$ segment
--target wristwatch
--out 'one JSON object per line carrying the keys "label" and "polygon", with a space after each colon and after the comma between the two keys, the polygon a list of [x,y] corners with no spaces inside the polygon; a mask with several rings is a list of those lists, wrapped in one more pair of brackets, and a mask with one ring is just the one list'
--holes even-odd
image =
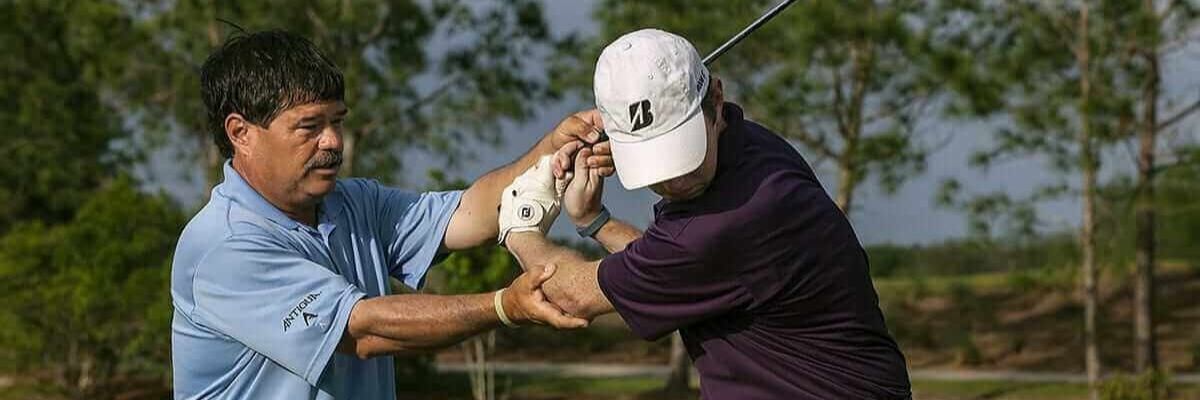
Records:
{"label": "wristwatch", "polygon": [[607,208],[602,206],[600,212],[592,222],[583,227],[577,227],[577,233],[584,238],[593,238],[602,227],[610,220],[611,216]]}

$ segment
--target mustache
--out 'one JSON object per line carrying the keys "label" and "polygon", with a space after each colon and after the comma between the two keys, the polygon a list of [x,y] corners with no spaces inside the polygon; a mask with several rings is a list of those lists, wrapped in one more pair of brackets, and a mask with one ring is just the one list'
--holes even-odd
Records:
{"label": "mustache", "polygon": [[341,151],[332,151],[326,150],[318,153],[306,163],[305,168],[306,171],[310,171],[317,168],[331,168],[339,166],[343,160]]}

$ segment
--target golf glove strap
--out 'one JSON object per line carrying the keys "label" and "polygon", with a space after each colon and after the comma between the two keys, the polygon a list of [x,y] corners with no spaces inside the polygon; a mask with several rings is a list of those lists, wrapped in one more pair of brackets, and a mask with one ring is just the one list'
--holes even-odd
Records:
{"label": "golf glove strap", "polygon": [[557,193],[557,184],[550,166],[550,156],[543,156],[535,165],[514,180],[502,193],[499,215],[499,233],[498,242],[503,246],[509,234],[513,232],[536,231],[545,234],[558,216],[560,208],[560,198]]}

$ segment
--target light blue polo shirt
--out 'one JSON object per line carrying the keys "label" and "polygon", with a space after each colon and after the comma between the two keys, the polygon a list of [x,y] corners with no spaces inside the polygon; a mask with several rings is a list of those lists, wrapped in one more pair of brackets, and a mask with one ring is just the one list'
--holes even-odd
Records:
{"label": "light blue polo shirt", "polygon": [[352,306],[361,298],[386,295],[390,293],[388,276],[396,277],[410,287],[419,288],[427,270],[437,257],[448,223],[460,200],[461,192],[412,193],[383,186],[372,180],[342,179],[320,205],[317,228],[293,221],[251,188],[227,162],[224,168],[225,181],[213,189],[209,203],[187,224],[178,243],[172,267],[171,295],[173,300],[172,345],[174,388],[176,399],[395,399],[393,358],[384,356],[365,360],[335,351],[345,329]]}

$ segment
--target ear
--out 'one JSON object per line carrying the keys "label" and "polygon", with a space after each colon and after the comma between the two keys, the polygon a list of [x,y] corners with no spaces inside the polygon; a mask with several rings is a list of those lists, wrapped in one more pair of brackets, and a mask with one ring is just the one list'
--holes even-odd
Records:
{"label": "ear", "polygon": [[724,101],[723,88],[723,84],[722,80],[718,77],[712,77],[713,83],[713,87],[710,89],[714,90],[713,96],[715,102],[715,106],[714,108],[718,116],[722,115]]}
{"label": "ear", "polygon": [[714,107],[713,107],[715,115],[714,120],[718,132],[724,131],[726,124],[724,118],[724,105],[723,82],[719,77],[713,76],[712,79],[712,83],[710,88],[713,92]]}
{"label": "ear", "polygon": [[250,141],[250,132],[252,124],[241,115],[237,113],[231,113],[226,118],[224,122],[224,129],[227,136],[231,142],[236,154],[247,154],[249,149]]}

